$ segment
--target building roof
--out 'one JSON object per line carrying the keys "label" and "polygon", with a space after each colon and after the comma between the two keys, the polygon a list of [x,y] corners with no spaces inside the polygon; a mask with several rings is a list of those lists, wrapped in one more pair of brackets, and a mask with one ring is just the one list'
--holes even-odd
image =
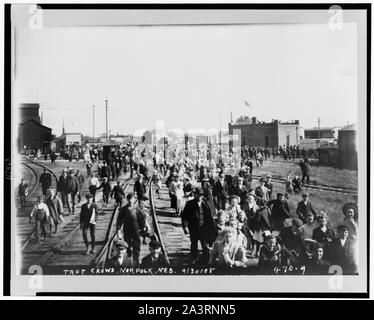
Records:
{"label": "building roof", "polygon": [[40,107],[39,103],[22,103],[21,105],[20,103],[20,108],[24,109],[27,108],[38,108]]}
{"label": "building roof", "polygon": [[41,123],[32,118],[33,119],[30,119],[24,122],[25,123],[21,123],[18,125],[22,126],[20,125],[25,125],[30,122],[32,122],[41,127],[43,127],[52,131],[52,128],[50,128],[41,124]]}
{"label": "building roof", "polygon": [[320,127],[319,129],[316,127],[312,128],[304,128],[304,131],[311,131],[326,130],[333,130],[339,128],[337,127]]}
{"label": "building roof", "polygon": [[340,129],[339,131],[356,131],[357,129],[357,124],[355,123],[348,125]]}
{"label": "building roof", "polygon": [[55,138],[56,141],[58,141],[62,140],[66,138],[66,135],[81,135],[82,137],[82,133],[64,133],[58,137]]}

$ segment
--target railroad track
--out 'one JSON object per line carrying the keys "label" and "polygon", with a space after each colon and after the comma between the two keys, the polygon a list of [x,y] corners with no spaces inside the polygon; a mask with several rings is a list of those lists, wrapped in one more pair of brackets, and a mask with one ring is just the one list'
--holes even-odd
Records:
{"label": "railroad track", "polygon": [[[92,265],[98,268],[105,267],[106,263],[111,259],[114,253],[113,248],[118,233],[115,227],[115,218],[114,211],[113,215],[113,219],[110,226],[108,230],[112,230],[108,234],[112,234],[107,240],[105,245],[97,257],[93,262]],[[150,178],[146,184],[146,189],[148,189],[149,197],[149,203],[150,213],[152,217],[153,225],[154,232],[157,240],[162,244],[162,251],[166,258],[168,265],[169,261],[166,249],[157,221],[156,211],[154,203],[154,197],[153,184]],[[146,249],[146,247],[143,245],[141,249],[141,255]]]}
{"label": "railroad track", "polygon": [[[116,205],[113,211],[111,219],[108,226],[107,232],[105,238],[105,243],[94,260],[92,261],[91,265],[93,266],[100,267],[104,267],[107,260],[111,258],[112,251],[115,239],[116,239],[117,233],[116,227],[115,225],[119,210],[118,206]],[[130,179],[126,184],[124,188],[124,192],[125,191],[130,187],[130,182],[134,179]]]}
{"label": "railroad track", "polygon": [[[55,238],[50,240],[49,243],[42,243],[41,246],[23,253],[24,257],[26,260],[26,266],[37,265],[41,267],[45,267],[45,270],[63,265],[84,265],[88,266],[93,264],[92,260],[95,261],[100,260],[106,250],[107,243],[116,219],[118,209],[116,206],[111,213],[110,219],[107,227],[104,241],[96,241],[99,251],[96,256],[86,255],[82,252],[77,252],[76,248],[80,246],[79,239],[77,242],[77,239],[80,233],[80,223],[79,214],[76,214],[69,223],[67,223]],[[97,239],[100,235],[98,229],[103,229],[103,227],[107,225],[108,216],[105,214],[101,214],[97,223]],[[133,180],[129,179],[125,185],[125,191],[129,188]],[[105,242],[104,246],[100,248],[100,242]],[[25,267],[22,273],[26,272]],[[108,212],[108,207],[104,210]],[[103,207],[100,211],[104,211]]]}
{"label": "railroad track", "polygon": [[[349,188],[345,188],[333,187],[325,185],[318,185],[304,184],[303,187],[306,188],[314,190],[318,190],[334,192],[343,193],[345,194],[358,195],[358,190]],[[285,183],[285,179],[278,178],[276,177],[272,177],[272,181],[280,183]],[[262,177],[261,175],[252,175],[252,177],[258,179]]]}
{"label": "railroad track", "polygon": [[[27,168],[29,170],[30,170],[35,178],[35,182],[29,191],[27,197],[26,196],[26,201],[29,201],[39,184],[39,176],[34,168],[25,162],[23,161],[20,163]],[[20,198],[19,200],[17,196],[17,200],[16,207],[17,209],[21,209]],[[30,186],[29,187],[30,189]]]}

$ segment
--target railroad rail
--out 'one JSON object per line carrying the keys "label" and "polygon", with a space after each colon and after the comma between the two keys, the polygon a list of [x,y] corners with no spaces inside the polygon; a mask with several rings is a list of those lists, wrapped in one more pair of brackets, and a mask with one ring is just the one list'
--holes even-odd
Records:
{"label": "railroad rail", "polygon": [[152,216],[153,226],[154,230],[159,242],[161,243],[162,251],[165,257],[167,264],[170,265],[170,263],[164,240],[161,233],[160,228],[158,223],[157,214],[154,201],[154,195],[153,184],[151,183],[149,190],[149,195],[151,212]]}
{"label": "railroad rail", "polygon": [[[349,188],[333,187],[325,185],[318,185],[304,184],[303,187],[308,188],[314,190],[318,190],[336,192],[341,193],[354,195],[358,195],[358,190]],[[276,177],[272,177],[272,181],[280,183],[285,183],[286,180],[281,178]],[[252,177],[258,179],[262,177],[261,175],[252,175]]]}
{"label": "railroad rail", "polygon": [[[111,237],[112,230],[114,229],[116,219],[114,218],[119,215],[117,214],[116,214],[118,209],[118,205],[115,205],[110,222],[108,228],[105,239],[105,244],[99,252],[98,254],[92,263],[93,266],[97,266],[99,267],[104,266],[107,259],[110,258],[109,256],[112,251],[113,244],[115,239],[117,235],[117,231],[115,231],[114,235]],[[130,186],[130,182],[133,180],[131,178],[126,184],[124,188],[124,192]]]}
{"label": "railroad rail", "polygon": [[[22,161],[21,164],[28,168],[34,175],[35,177],[35,182],[31,189],[26,197],[26,201],[28,201],[31,197],[38,186],[39,184],[39,176],[34,168],[33,168],[28,164],[26,162]],[[19,202],[17,206],[16,204],[16,208],[18,209],[22,208],[20,206],[20,204]]]}
{"label": "railroad rail", "polygon": [[[149,197],[150,211],[153,223],[153,227],[155,232],[156,237],[162,245],[162,250],[168,264],[169,264],[169,260],[167,256],[167,252],[159,229],[157,223],[157,219],[156,212],[154,204],[154,196],[152,180],[150,177],[146,185],[146,189],[148,189]],[[93,261],[92,265],[98,267],[105,267],[106,262],[112,258],[113,246],[118,234],[118,230],[116,230],[113,235],[109,238],[101,251],[95,260]],[[113,213],[112,225],[114,222],[115,210]],[[110,230],[113,229],[113,226],[109,226]],[[136,204],[138,200],[134,203]]]}
{"label": "railroad rail", "polygon": [[[61,237],[52,240],[51,247],[49,248],[45,248],[45,244],[42,244],[42,248],[37,248],[33,251],[26,252],[31,255],[31,261],[29,261],[28,265],[37,265],[47,267],[52,267],[62,256],[69,256],[71,253],[74,260],[74,251],[73,249],[76,244],[76,240],[79,234],[80,228],[80,223],[79,214],[74,216],[72,220],[65,225],[61,232],[62,232]],[[87,256],[83,259],[83,264],[88,265],[92,265],[92,258],[95,261],[100,261],[103,255],[107,250],[108,241],[114,224],[116,211],[117,211],[117,206],[115,206],[106,230],[105,239],[106,244],[101,248],[99,249],[99,253],[93,257]],[[133,179],[127,179],[125,187],[125,191],[130,186]],[[40,249],[45,250],[44,252],[40,252]],[[106,224],[105,220],[101,222]],[[62,258],[67,262],[66,258]]]}

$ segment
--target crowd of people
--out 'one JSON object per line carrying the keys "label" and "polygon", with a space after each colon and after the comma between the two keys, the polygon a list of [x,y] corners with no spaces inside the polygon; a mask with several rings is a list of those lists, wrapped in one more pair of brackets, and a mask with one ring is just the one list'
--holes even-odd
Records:
{"label": "crowd of people", "polygon": [[[340,265],[346,274],[357,273],[357,257],[358,215],[356,203],[348,203],[343,206],[341,222],[334,230],[328,224],[328,213],[315,211],[309,194],[302,191],[305,178],[309,184],[309,166],[307,158],[301,161],[302,179],[295,177],[290,183],[286,182],[286,192],[274,194],[271,174],[261,178],[255,184],[252,178],[253,165],[249,165],[252,160],[248,158],[242,161],[242,167],[236,172],[227,174],[224,165],[213,169],[208,166],[200,166],[198,173],[188,164],[180,163],[170,167],[170,175],[166,180],[174,215],[181,215],[183,231],[189,235],[191,242],[191,264],[210,264],[222,267],[238,268],[257,265],[260,272],[272,272],[275,268],[288,265],[297,266],[305,266],[308,273],[317,274],[327,274],[330,265]],[[291,212],[287,200],[291,192],[301,196],[295,212]],[[203,249],[200,260],[198,254],[198,241]]]}
{"label": "crowd of people", "polygon": [[[314,274],[327,274],[330,265],[340,265],[346,274],[357,273],[358,209],[356,203],[348,203],[343,206],[341,223],[333,229],[328,222],[329,216],[327,212],[317,212],[314,208],[312,196],[303,190],[304,183],[310,183],[310,169],[307,157],[299,161],[302,178],[287,176],[284,192],[275,193],[271,174],[254,180],[253,176],[254,164],[262,167],[262,161],[274,154],[274,149],[262,147],[244,147],[241,151],[239,168],[226,161],[224,154],[216,164],[212,159],[202,162],[189,157],[182,148],[174,147],[168,149],[175,156],[169,159],[148,146],[129,144],[110,152],[102,161],[98,156],[98,150],[87,149],[83,158],[87,171],[86,178],[78,170],[64,169],[59,179],[56,190],[52,189],[50,173],[45,170],[39,180],[42,186],[42,192],[29,217],[36,216],[37,234],[47,236],[49,232],[57,232],[57,226],[63,219],[65,206],[70,214],[75,214],[76,200],[80,203],[83,183],[88,183],[87,202],[82,205],[80,215],[82,231],[87,253],[95,253],[95,226],[100,209],[97,205],[96,192],[101,189],[103,207],[107,206],[111,197],[120,209],[117,222],[119,238],[116,244],[118,252],[111,263],[123,266],[131,256],[134,265],[144,264],[139,261],[141,237],[150,239],[150,255],[146,263],[164,264],[165,260],[161,252],[161,246],[156,240],[147,206],[146,183],[151,180],[159,197],[163,182],[168,187],[172,214],[181,218],[182,231],[191,238],[190,265],[213,265],[224,268],[244,268],[256,266],[260,272],[271,273],[278,267],[290,265],[306,266],[306,272]],[[133,192],[126,195],[123,184],[118,180],[123,173],[136,178]],[[296,194],[301,197],[295,212],[291,212],[288,202],[289,194]],[[298,147],[276,149],[282,154],[300,156]],[[26,188],[24,181],[19,187],[20,196]],[[88,229],[91,234],[91,251],[87,237]],[[198,251],[199,241],[202,249],[202,256]]]}

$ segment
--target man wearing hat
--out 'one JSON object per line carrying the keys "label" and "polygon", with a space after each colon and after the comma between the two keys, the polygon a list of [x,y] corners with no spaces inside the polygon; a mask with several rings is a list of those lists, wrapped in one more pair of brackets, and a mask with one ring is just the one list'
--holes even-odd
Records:
{"label": "man wearing hat", "polygon": [[107,177],[104,177],[103,180],[102,184],[100,186],[97,190],[102,189],[103,202],[103,206],[106,207],[108,204],[109,198],[111,191],[111,186],[109,182]]}
{"label": "man wearing hat", "polygon": [[123,234],[124,240],[129,244],[128,252],[129,256],[131,251],[133,252],[133,259],[135,267],[139,264],[140,246],[141,246],[140,231],[146,231],[146,224],[144,218],[139,210],[135,210],[134,204],[136,200],[133,193],[129,193],[127,196],[128,203],[123,207],[120,210],[118,214],[116,226],[117,226],[117,231],[123,230]]}
{"label": "man wearing hat", "polygon": [[79,188],[77,196],[78,196],[78,202],[81,202],[81,192],[85,179],[83,175],[81,174],[80,169],[77,169],[75,176],[78,180],[79,184]]}
{"label": "man wearing hat", "polygon": [[[87,202],[83,204],[81,208],[80,219],[80,224],[83,236],[84,242],[86,246],[86,254],[95,253],[95,230],[96,224],[99,214],[99,210],[95,202],[93,202],[93,194],[87,194],[86,196]],[[89,251],[89,244],[87,236],[88,230],[90,230],[91,240],[91,251]]]}
{"label": "man wearing hat", "polygon": [[71,212],[70,205],[68,201],[68,196],[67,177],[67,169],[63,169],[63,172],[59,179],[57,186],[57,191],[60,192],[60,197],[63,203],[64,207],[67,205],[68,207],[69,213]]}
{"label": "man wearing hat", "polygon": [[262,176],[259,180],[260,185],[259,186],[255,188],[255,193],[257,197],[266,201],[269,201],[269,190],[265,185],[265,178],[263,177]]}
{"label": "man wearing hat", "polygon": [[[66,178],[68,197],[68,205],[69,215],[72,211],[73,216],[75,213],[75,198],[77,194],[79,191],[79,183],[78,178],[74,175],[72,170],[71,169],[68,173],[67,180]],[[69,202],[71,198],[72,204],[71,210]]]}
{"label": "man wearing hat", "polygon": [[302,195],[302,201],[299,202],[296,211],[296,213],[300,220],[301,219],[305,224],[307,214],[312,213],[316,218],[316,213],[312,206],[312,205],[309,199],[309,193],[303,192]]}
{"label": "man wearing hat", "polygon": [[281,230],[278,240],[282,247],[282,249],[286,249],[289,250],[292,255],[297,258],[300,254],[302,246],[302,241],[300,229],[303,224],[303,220],[302,222],[299,218],[293,218],[292,221],[291,226],[286,227]]}
{"label": "man wearing hat", "polygon": [[46,200],[46,204],[48,207],[50,213],[49,222],[50,233],[52,233],[52,227],[54,224],[54,233],[58,232],[57,231],[57,229],[60,219],[63,223],[64,222],[63,215],[63,205],[61,200],[56,193],[54,189],[49,189],[47,193],[48,198]]}
{"label": "man wearing hat", "polygon": [[285,220],[291,217],[290,214],[290,210],[287,202],[283,193],[277,193],[277,199],[272,200],[268,202],[268,205],[272,205],[270,220],[271,224],[273,230],[277,230],[280,231],[283,229]]}
{"label": "man wearing hat", "polygon": [[132,267],[133,265],[131,258],[129,258],[126,254],[127,249],[129,248],[128,244],[124,241],[122,240],[118,240],[114,245],[116,249],[117,253],[109,260],[105,267],[121,268],[128,267]]}
{"label": "man wearing hat", "polygon": [[120,208],[122,207],[122,201],[125,196],[125,194],[120,181],[117,181],[117,185],[114,186],[110,194],[113,199],[113,196],[116,202],[116,207],[117,205],[119,209]]}
{"label": "man wearing hat", "polygon": [[191,264],[195,264],[198,253],[198,241],[200,241],[203,252],[203,264],[207,264],[209,260],[209,254],[208,243],[214,241],[215,232],[215,228],[213,216],[209,205],[204,198],[204,194],[202,188],[196,188],[194,191],[194,199],[187,202],[182,214],[182,224],[185,234],[190,234],[191,246]]}
{"label": "man wearing hat", "polygon": [[42,187],[42,193],[45,197],[46,196],[47,190],[51,187],[52,183],[52,177],[50,173],[50,171],[49,173],[45,167],[43,170],[43,172],[40,176],[39,181]]}
{"label": "man wearing hat", "polygon": [[89,181],[89,190],[90,192],[93,196],[93,201],[95,202],[96,191],[99,186],[99,181],[97,177],[95,172],[93,172]]}
{"label": "man wearing hat", "polygon": [[268,193],[269,200],[271,200],[272,196],[273,189],[273,185],[271,181],[272,177],[272,176],[268,174],[266,177],[265,182],[265,187],[269,190]]}
{"label": "man wearing hat", "polygon": [[138,178],[134,185],[134,192],[137,194],[138,200],[146,200],[148,199],[146,195],[146,185],[144,181],[144,176],[143,174],[139,174]]}
{"label": "man wearing hat", "polygon": [[306,267],[306,273],[308,274],[321,275],[328,274],[330,263],[322,258],[324,258],[324,248],[322,244],[317,242],[315,246],[312,258],[309,262],[309,263]]}
{"label": "man wearing hat", "polygon": [[341,266],[344,274],[351,274],[355,271],[357,266],[355,264],[354,254],[352,244],[349,238],[349,227],[342,224],[337,227],[338,237],[331,242],[328,252],[328,261],[332,264]]}
{"label": "man wearing hat", "polygon": [[49,217],[50,213],[48,207],[44,202],[44,196],[40,195],[39,194],[37,203],[34,206],[30,214],[30,223],[33,216],[35,215],[35,233],[36,241],[38,244],[40,236],[41,235],[43,235],[44,239],[44,241],[47,235],[47,224]]}
{"label": "man wearing hat", "polygon": [[147,268],[153,268],[164,267],[168,265],[167,261],[165,257],[162,253],[162,246],[160,242],[156,240],[152,240],[149,244],[150,254],[143,258],[141,263],[142,267]]}
{"label": "man wearing hat", "polygon": [[25,182],[24,178],[22,178],[18,188],[18,194],[20,199],[21,207],[22,208],[24,208],[26,205],[26,200],[28,193],[29,185]]}
{"label": "man wearing hat", "polygon": [[244,186],[244,178],[239,176],[238,179],[237,185],[234,188],[234,195],[238,196],[240,199],[239,203],[240,203],[242,209],[243,209],[247,198],[248,189]]}
{"label": "man wearing hat", "polygon": [[225,175],[222,171],[219,173],[218,180],[214,186],[213,193],[215,200],[216,205],[218,210],[225,210],[226,208],[226,203],[229,197],[228,183],[225,180]]}

